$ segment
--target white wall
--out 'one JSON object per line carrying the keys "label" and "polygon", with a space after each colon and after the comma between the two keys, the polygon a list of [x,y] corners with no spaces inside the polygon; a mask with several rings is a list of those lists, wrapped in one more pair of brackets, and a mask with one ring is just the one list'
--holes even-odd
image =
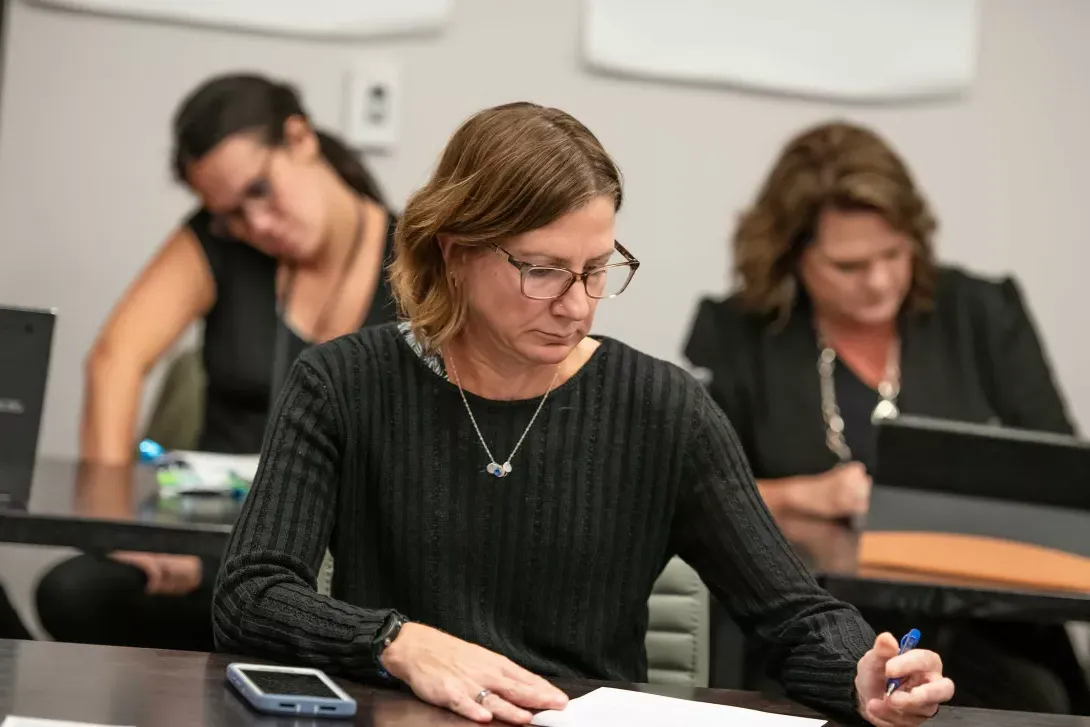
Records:
{"label": "white wall", "polygon": [[1085,239],[1083,170],[1090,165],[1090,96],[1085,87],[1090,56],[1084,30],[1090,26],[1090,4],[1080,0],[989,0],[984,6],[980,78],[970,98],[961,102],[905,108],[848,108],[706,88],[650,84],[587,74],[578,62],[579,1],[458,0],[453,25],[439,37],[388,40],[360,46],[261,37],[47,11],[12,0],[0,114],[0,301],[59,308],[60,315],[41,446],[45,453],[75,453],[82,359],[111,304],[189,202],[168,176],[169,119],[179,98],[207,75],[229,69],[252,68],[297,81],[319,122],[338,123],[342,71],[356,55],[371,53],[395,59],[404,83],[403,138],[395,153],[372,163],[393,200],[399,200],[424,179],[449,134],[464,116],[490,104],[523,98],[560,106],[588,123],[618,160],[627,179],[628,202],[617,234],[645,263],[628,294],[601,307],[600,329],[665,358],[676,359],[696,296],[725,289],[727,261],[726,240],[735,212],[747,202],[783,140],[801,126],[837,113],[879,126],[909,158],[942,221],[941,255],[985,272],[1018,271],[1075,410],[1082,422],[1090,422],[1090,346],[1078,334],[1089,251]]}

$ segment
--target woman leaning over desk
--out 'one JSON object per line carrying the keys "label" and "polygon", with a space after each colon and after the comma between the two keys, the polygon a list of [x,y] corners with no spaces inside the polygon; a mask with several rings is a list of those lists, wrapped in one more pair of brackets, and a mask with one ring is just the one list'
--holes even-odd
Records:
{"label": "woman leaning over desk", "polygon": [[[229,75],[211,79],[185,98],[174,120],[174,172],[199,197],[200,206],[173,232],[119,302],[96,341],[88,360],[80,455],[91,462],[127,464],[135,448],[134,433],[145,375],[192,323],[203,322],[204,392],[198,448],[206,451],[247,454],[259,452],[270,406],[292,361],[307,346],[357,329],[362,325],[393,320],[396,314],[383,269],[392,252],[393,216],[385,209],[378,187],[356,156],[336,139],[314,129],[293,88],[257,75]],[[36,596],[42,624],[58,640],[209,650],[213,647],[210,613],[211,589],[218,563],[187,556],[119,552],[108,556],[86,555],[64,562],[45,576]]]}
{"label": "woman leaning over desk", "polygon": [[[895,415],[898,410],[928,416],[1065,433],[1073,428],[1015,281],[990,282],[957,269],[936,265],[931,242],[937,222],[903,161],[879,136],[867,129],[838,121],[807,130],[788,142],[750,208],[742,215],[734,240],[734,268],[740,289],[727,299],[701,301],[685,351],[691,363],[708,371],[711,394],[735,428],[765,500],[776,517],[846,518],[868,509],[877,440],[872,418]],[[1065,691],[1085,692],[1080,671],[1061,628],[1036,630],[1017,624],[958,625],[946,654],[947,670],[958,682],[960,703],[1032,711],[1066,711],[1070,703]],[[890,615],[866,614],[873,624],[894,628]],[[1053,670],[1038,664],[1043,651]]]}
{"label": "woman leaning over desk", "polygon": [[[313,666],[352,678],[402,680],[421,698],[475,720],[529,721],[531,709],[563,706],[565,699],[543,676],[646,681],[647,598],[663,566],[676,552],[688,560],[747,630],[766,643],[789,695],[841,716],[864,714],[878,725],[919,725],[954,693],[935,652],[921,650],[896,658],[897,642],[888,634],[877,639],[856,611],[820,590],[787,545],[763,505],[730,425],[699,384],[678,369],[608,338],[589,336],[598,300],[623,293],[639,264],[613,234],[622,195],[619,171],[585,126],[561,111],[521,102],[486,110],[469,119],[452,137],[430,181],[410,199],[397,232],[392,284],[408,323],[367,329],[308,351],[295,364],[266,440],[260,471],[229,545],[215,593],[213,616],[219,649]],[[336,559],[332,598],[315,592],[316,574],[327,547]],[[912,688],[884,697],[886,673],[909,674]]]}

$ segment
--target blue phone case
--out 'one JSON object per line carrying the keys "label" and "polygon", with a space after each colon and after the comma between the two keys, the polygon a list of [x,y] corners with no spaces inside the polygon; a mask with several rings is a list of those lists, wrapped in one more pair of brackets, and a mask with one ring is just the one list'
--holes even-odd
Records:
{"label": "blue phone case", "polygon": [[[320,670],[307,668],[279,667],[267,665],[233,663],[228,665],[226,672],[228,682],[257,710],[268,714],[327,717],[350,717],[356,714],[357,707],[356,701],[342,690],[338,685]],[[258,689],[244,674],[245,670],[262,671],[299,674],[303,673],[316,676],[340,698],[330,698],[307,696],[292,694],[271,694]]]}

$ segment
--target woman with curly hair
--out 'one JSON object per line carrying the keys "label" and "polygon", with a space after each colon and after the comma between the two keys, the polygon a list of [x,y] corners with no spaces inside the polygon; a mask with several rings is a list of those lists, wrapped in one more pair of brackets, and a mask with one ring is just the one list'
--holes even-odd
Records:
{"label": "woman with curly hair", "polygon": [[[902,158],[871,129],[834,121],[804,131],[786,144],[751,208],[743,213],[733,239],[736,291],[724,300],[701,300],[685,350],[689,363],[707,371],[710,391],[739,436],[762,495],[774,515],[843,519],[867,512],[876,450],[875,420],[906,413],[1068,434],[1074,428],[1017,284],[1010,278],[994,282],[936,262],[932,244],[937,221]],[[955,643],[943,648],[962,703],[1045,712],[1078,710],[1087,690],[1065,634],[1058,628],[949,626],[942,629]],[[897,631],[896,614],[867,614],[872,624]],[[1001,648],[986,633],[1005,634]]]}

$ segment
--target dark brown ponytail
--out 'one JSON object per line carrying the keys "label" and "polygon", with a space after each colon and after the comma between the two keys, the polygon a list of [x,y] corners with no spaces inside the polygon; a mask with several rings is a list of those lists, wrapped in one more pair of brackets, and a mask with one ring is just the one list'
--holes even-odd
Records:
{"label": "dark brown ponytail", "polygon": [[374,177],[364,165],[359,156],[337,137],[323,131],[316,131],[322,155],[344,181],[352,188],[363,196],[367,197],[380,204],[385,205],[381,191]]}

